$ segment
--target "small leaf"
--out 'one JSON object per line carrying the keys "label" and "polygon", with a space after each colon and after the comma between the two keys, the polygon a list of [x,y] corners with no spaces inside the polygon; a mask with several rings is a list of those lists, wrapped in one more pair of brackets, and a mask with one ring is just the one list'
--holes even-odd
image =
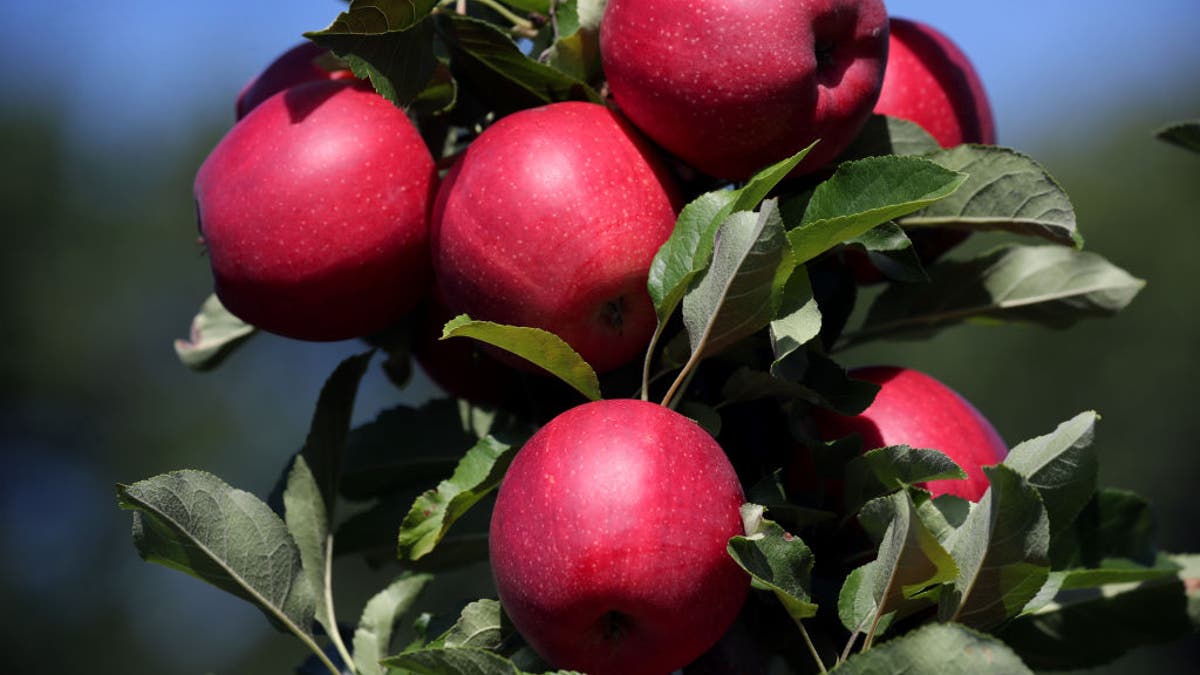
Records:
{"label": "small leaf", "polygon": [[463,313],[445,325],[441,339],[456,337],[470,337],[514,354],[558,377],[590,400],[599,400],[601,396],[599,381],[594,370],[580,355],[558,336],[539,328],[511,326],[484,321],[475,321]]}
{"label": "small leaf", "polygon": [[454,625],[429,646],[452,648],[469,647],[483,649],[496,650],[504,643],[506,629],[502,610],[499,601],[489,599],[482,599],[470,603],[464,608]]}
{"label": "small leaf", "polygon": [[120,507],[135,510],[133,536],[140,557],[186,573],[254,604],[276,623],[297,635],[311,638],[310,626],[314,617],[315,593],[302,573],[300,554],[283,521],[267,505],[252,494],[233,488],[216,477],[205,472],[186,470],[164,474],[129,485],[117,485]]}
{"label": "small leaf", "polygon": [[811,600],[811,573],[814,562],[812,552],[802,540],[787,532],[777,524],[763,517],[763,506],[747,504],[742,507],[743,520],[747,523],[747,535],[731,537],[727,546],[729,553],[738,564],[749,573],[756,586],[773,592],[796,622],[816,615],[817,607]]}
{"label": "small leaf", "polygon": [[1026,441],[1013,448],[1003,463],[1025,477],[1038,492],[1045,506],[1049,518],[1051,539],[1072,525],[1079,513],[1090,500],[1097,487],[1098,459],[1095,450],[1091,448],[1095,423],[1099,417],[1093,412],[1085,412],[1062,424],[1049,434]]}
{"label": "small leaf", "polygon": [[875,628],[875,635],[883,635],[891,623],[895,615],[889,612],[879,615],[879,605],[874,593],[874,585],[876,561],[871,561],[854,570],[847,576],[839,593],[838,606],[839,618],[846,629],[852,633],[866,633],[879,616]]}
{"label": "small leaf", "polygon": [[516,665],[502,656],[493,652],[470,647],[458,648],[427,648],[395,655],[383,660],[382,664],[390,668],[397,668],[420,675],[446,675],[450,673],[468,675],[523,675]]}
{"label": "small leaf", "polygon": [[849,147],[838,160],[847,161],[873,156],[896,155],[922,155],[939,150],[941,145],[932,136],[916,123],[900,118],[881,115],[872,115]]}
{"label": "small leaf", "polygon": [[889,522],[881,541],[875,564],[864,578],[863,583],[870,582],[872,586],[872,596],[877,606],[877,615],[895,612],[898,617],[906,616],[919,607],[930,605],[930,593],[942,584],[954,581],[959,571],[955,561],[920,518],[915,516],[915,507],[907,491],[902,490],[887,497],[881,497],[867,504],[863,510],[878,512],[875,518]]}
{"label": "small leaf", "polygon": [[853,656],[835,671],[841,675],[881,675],[895,673],[954,675],[1033,675],[1031,671],[1010,648],[1000,641],[957,624],[931,624]]}
{"label": "small leaf", "polygon": [[872,265],[883,273],[887,278],[904,282],[927,282],[929,279],[922,262],[911,241],[903,229],[891,221],[878,226],[857,237],[845,241],[847,247],[862,248]]}
{"label": "small leaf", "polygon": [[204,302],[199,312],[192,321],[188,339],[177,339],[174,343],[175,352],[182,363],[192,370],[203,371],[214,369],[239,346],[253,335],[257,329],[237,318],[225,308],[215,294],[209,296]]}
{"label": "small leaf", "polygon": [[673,232],[656,254],[651,264],[648,281],[648,289],[655,306],[660,325],[664,324],[681,301],[693,278],[708,267],[717,230],[733,212],[755,210],[766,196],[808,153],[811,146],[792,156],[764,169],[754,176],[740,189],[711,192],[702,195],[684,207],[678,218]]}
{"label": "small leaf", "polygon": [[1128,559],[1146,566],[1153,565],[1158,555],[1155,539],[1157,531],[1156,521],[1150,504],[1143,498],[1131,492],[1112,488],[1102,488],[1095,493],[1069,529],[1052,542],[1052,554],[1055,568],[1082,567],[1098,567],[1105,559],[1118,558]]}
{"label": "small leaf", "polygon": [[942,261],[926,269],[931,280],[928,284],[892,285],[876,298],[861,329],[844,337],[843,347],[879,338],[926,338],[947,327],[971,320],[1028,322],[1063,329],[1086,317],[1111,316],[1125,307],[1145,284],[1096,254],[1057,246],[1004,246],[967,261]]}
{"label": "small leaf", "polygon": [[399,554],[402,559],[417,560],[431,552],[456,520],[487,494],[497,487],[515,453],[510,451],[511,447],[489,436],[482,439],[464,455],[450,478],[441,482],[436,489],[427,491],[416,499],[401,525],[399,536]]}
{"label": "small leaf", "polygon": [[858,160],[840,165],[833,177],[817,186],[807,204],[800,223],[787,233],[798,264],[807,262],[842,242],[860,236],[876,226],[929,205],[954,193],[966,179],[965,175],[945,169],[927,160],[914,157],[887,156]]}
{"label": "small leaf", "polygon": [[743,338],[756,332],[769,324],[777,308],[784,282],[792,270],[781,219],[774,200],[763,202],[760,213],[739,211],[731,215],[720,227],[715,238],[712,262],[702,277],[683,298],[683,319],[693,354],[703,357],[717,353]]}
{"label": "small leaf", "polygon": [[966,474],[959,466],[943,453],[937,450],[915,449],[903,445],[873,449],[849,461],[846,472],[846,513],[855,513],[866,502],[908,486],[933,480],[966,479]]}
{"label": "small leaf", "polygon": [[382,0],[352,0],[348,9],[341,13],[326,29],[305,33],[306,37],[335,53],[346,62],[357,77],[370,80],[377,92],[398,106],[408,106],[425,90],[434,74],[437,63],[434,48],[434,28],[432,20],[427,18],[436,4],[436,0],[411,0],[405,3]]}
{"label": "small leaf", "polygon": [[783,288],[779,309],[769,325],[771,345],[774,356],[773,367],[781,362],[794,352],[819,335],[821,327],[821,313],[813,294],[812,288],[806,269],[801,266],[793,269]]}
{"label": "small leaf", "polygon": [[952,588],[942,592],[940,614],[943,620],[951,620],[984,630],[991,629],[1019,614],[1042,587],[1048,576],[1049,521],[1038,493],[1022,476],[1006,466],[983,467],[991,486],[980,501],[974,506],[950,543],[952,554],[959,567],[959,574]]}
{"label": "small leaf", "polygon": [[948,169],[964,173],[969,178],[955,194],[924,209],[899,219],[903,227],[947,227],[977,231],[998,230],[1039,237],[1077,248],[1083,247],[1083,240],[1076,228],[1076,220],[1072,203],[1064,190],[1040,164],[1026,156],[1007,148],[979,145],[962,145],[925,155],[928,159]]}
{"label": "small leaf", "polygon": [[917,490],[915,501],[917,514],[943,546],[948,546],[953,539],[971,511],[972,503],[954,495],[944,494],[932,499],[926,492]]}
{"label": "small leaf", "polygon": [[1158,131],[1156,135],[1158,139],[1200,154],[1200,121],[1187,121],[1170,125]]}
{"label": "small leaf", "polygon": [[493,24],[464,15],[451,12],[436,14],[436,28],[449,50],[451,71],[464,89],[469,90],[500,115],[560,101],[575,100],[603,103],[598,94],[587,84],[527,56],[511,38]]}
{"label": "small leaf", "polygon": [[796,350],[772,365],[771,374],[775,377],[802,387],[806,393],[801,396],[813,404],[834,410],[843,415],[857,415],[866,409],[874,399],[879,389],[878,385],[849,377],[846,370],[827,356],[815,349]]}
{"label": "small leaf", "polygon": [[379,664],[388,654],[396,620],[410,608],[420,593],[432,578],[428,575],[407,575],[396,580],[369,600],[366,605],[353,638],[353,659],[358,675],[385,675],[385,669]]}
{"label": "small leaf", "polygon": [[323,499],[326,513],[332,518],[341,475],[343,458],[355,400],[360,383],[374,352],[370,351],[348,358],[341,362],[322,387],[304,446],[300,453],[305,459]]}
{"label": "small leaf", "polygon": [[332,556],[328,540],[329,515],[316,481],[303,455],[297,455],[289,472],[283,497],[285,509],[285,523],[299,550],[302,570],[315,594],[315,618],[329,634],[338,629],[335,618],[330,615],[325,592],[325,572]]}

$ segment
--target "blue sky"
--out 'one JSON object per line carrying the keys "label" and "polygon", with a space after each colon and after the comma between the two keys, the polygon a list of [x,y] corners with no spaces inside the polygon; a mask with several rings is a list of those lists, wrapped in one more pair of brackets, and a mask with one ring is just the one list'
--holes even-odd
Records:
{"label": "blue sky", "polygon": [[[302,32],[325,26],[345,4],[335,0],[258,0],[252,3],[217,0],[195,3],[131,0],[118,4],[68,0],[56,3],[6,2],[0,10],[9,33],[0,45],[0,103],[13,96],[48,99],[63,108],[75,138],[87,142],[123,144],[141,138],[164,144],[184,138],[199,120],[232,119],[232,100],[243,83],[278,53],[298,41]],[[1001,144],[1027,149],[1036,142],[1101,133],[1108,112],[1154,99],[1176,117],[1193,117],[1198,111],[1183,108],[1200,78],[1200,3],[1195,0],[1159,0],[1143,3],[1096,1],[925,2],[893,0],[887,4],[891,13],[929,22],[953,37],[974,61],[994,102]]]}

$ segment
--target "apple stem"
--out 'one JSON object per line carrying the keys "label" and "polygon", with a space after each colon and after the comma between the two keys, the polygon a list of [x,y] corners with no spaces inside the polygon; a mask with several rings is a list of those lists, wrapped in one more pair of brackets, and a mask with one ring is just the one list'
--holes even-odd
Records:
{"label": "apple stem", "polygon": [[661,405],[670,409],[675,410],[679,402],[678,398],[682,398],[682,392],[686,390],[696,372],[696,363],[700,352],[696,351],[692,356],[676,378],[662,400]]}
{"label": "apple stem", "polygon": [[641,395],[641,400],[645,401],[649,400],[650,371],[652,363],[654,350],[661,336],[665,323],[660,320],[657,325],[648,345],[643,365]]}

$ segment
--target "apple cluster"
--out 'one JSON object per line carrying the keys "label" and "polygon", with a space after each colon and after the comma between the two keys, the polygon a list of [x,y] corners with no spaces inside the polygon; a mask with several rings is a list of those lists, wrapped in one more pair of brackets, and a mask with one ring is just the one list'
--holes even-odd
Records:
{"label": "apple cluster", "polygon": [[[762,168],[816,144],[789,178],[798,184],[835,164],[874,113],[910,119],[945,146],[996,142],[991,112],[979,79],[959,48],[928,25],[890,17],[881,0],[744,3],[730,0],[609,0],[598,35],[608,103],[557,102],[500,116],[452,155],[437,158],[410,117],[316,44],[300,45],[278,58],[238,95],[237,122],[202,164],[194,182],[198,222],[220,301],[232,314],[265,331],[297,339],[323,341],[370,337],[414,316],[413,353],[432,378],[456,396],[503,404],[519,371],[535,368],[515,357],[460,341],[439,342],[441,326],[455,315],[551,331],[601,374],[616,371],[643,355],[659,321],[646,286],[651,262],[672,232],[689,189],[680,177],[702,175],[710,186],[743,181]],[[667,673],[687,665],[716,643],[742,609],[750,579],[726,553],[726,541],[742,532],[743,487],[725,451],[698,424],[666,407],[634,400],[608,400],[572,408],[546,423],[518,453],[500,488],[490,528],[491,561],[502,606],[532,647],[553,665],[596,673]],[[987,420],[963,398],[933,378],[907,368],[880,367],[850,373],[881,387],[872,405],[855,417],[817,410],[811,424],[826,441],[857,433],[864,449],[900,444],[941,450],[965,469],[968,480],[930,482],[929,491],[978,500],[988,485],[980,467],[1003,460],[1007,448]],[[913,238],[928,261],[966,235],[932,231]],[[793,489],[804,490],[812,462],[801,455],[791,467]],[[857,262],[861,283],[874,274]]]}

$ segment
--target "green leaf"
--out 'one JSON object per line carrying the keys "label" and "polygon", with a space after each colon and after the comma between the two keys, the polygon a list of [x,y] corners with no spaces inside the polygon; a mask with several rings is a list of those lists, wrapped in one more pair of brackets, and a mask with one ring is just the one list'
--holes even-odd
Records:
{"label": "green leaf", "polygon": [[361,380],[374,353],[373,350],[348,358],[341,362],[322,387],[306,440],[300,454],[306,461],[324,504],[325,512],[332,518],[342,471],[342,465],[355,399]]}
{"label": "green leaf", "polygon": [[870,405],[879,389],[878,385],[849,377],[847,371],[837,363],[816,349],[796,350],[771,365],[771,374],[775,377],[802,387],[801,397],[816,405],[832,409],[843,415],[857,415]]}
{"label": "green leaf", "polygon": [[[1060,590],[1053,599],[1030,614],[1020,617],[1004,628],[1000,635],[1031,665],[1040,669],[1073,669],[1094,667],[1110,662],[1134,647],[1177,640],[1194,632],[1198,626],[1189,607],[1188,588],[1196,589],[1196,569],[1187,565],[1187,559],[1166,562],[1168,569],[1147,580],[1103,584],[1098,587],[1084,587]],[[1098,576],[1093,576],[1094,581],[1104,581]]]}
{"label": "green leaf", "polygon": [[957,624],[931,624],[855,655],[834,671],[840,675],[884,675],[898,673],[913,675],[1010,675],[1033,674],[1030,670],[1010,648],[1000,641]]}
{"label": "green leaf", "polygon": [[731,537],[727,546],[728,552],[739,565],[749,573],[756,586],[773,592],[796,622],[816,615],[817,607],[811,600],[811,573],[814,562],[813,553],[802,540],[787,532],[777,524],[763,516],[764,507],[753,504],[746,504],[741,508],[748,535]]}
{"label": "green leaf", "polygon": [[773,367],[789,357],[794,352],[819,335],[822,321],[820,310],[814,296],[807,271],[804,267],[797,267],[792,270],[782,291],[779,309],[769,325],[770,329],[769,333],[774,357]]}
{"label": "green leaf", "polygon": [[1049,521],[1052,540],[1072,525],[1097,488],[1098,460],[1095,450],[1091,448],[1097,414],[1093,412],[1085,412],[1062,424],[1053,432],[1021,443],[1012,449],[1003,463],[1025,477],[1038,492],[1045,506]]}
{"label": "green leaf", "polygon": [[811,147],[764,169],[754,176],[740,189],[711,192],[702,195],[684,207],[679,216],[672,234],[655,255],[649,271],[648,289],[655,306],[660,326],[665,323],[681,301],[693,278],[708,267],[717,230],[733,212],[755,210],[766,196],[808,153]]}
{"label": "green leaf", "polygon": [[1056,568],[1079,567],[1098,567],[1105,559],[1116,558],[1128,559],[1146,566],[1153,565],[1157,557],[1156,536],[1156,521],[1150,505],[1145,499],[1131,492],[1112,488],[1102,488],[1096,492],[1080,513],[1071,527],[1052,542],[1052,557]]}
{"label": "green leaf", "polygon": [[362,500],[414,486],[426,486],[453,471],[464,447],[468,447],[478,440],[477,436],[463,428],[458,405],[452,399],[434,399],[417,408],[398,406],[379,413],[375,420],[352,429],[347,437],[341,485],[341,493],[348,498]]}
{"label": "green leaf", "polygon": [[852,514],[868,501],[903,488],[932,480],[965,479],[967,474],[954,462],[941,451],[926,449],[914,449],[904,444],[873,449],[851,460],[846,468],[846,512]]}
{"label": "green leaf", "polygon": [[215,294],[209,296],[204,302],[199,312],[194,318],[191,325],[188,339],[177,339],[174,343],[175,352],[182,363],[190,369],[198,371],[207,371],[216,368],[240,345],[256,333],[257,328],[237,318],[225,308]]}
{"label": "green leaf", "polygon": [[341,13],[326,29],[304,33],[307,38],[332,51],[345,61],[357,77],[370,80],[377,92],[398,106],[409,106],[429,84],[437,64],[434,48],[434,23],[427,18],[436,4],[436,0],[409,0],[402,2],[387,0],[352,0],[348,9]]}
{"label": "green leaf", "polygon": [[900,118],[881,115],[872,115],[868,120],[859,134],[839,159],[845,161],[875,156],[894,155],[922,155],[939,150],[941,145],[932,136],[916,123]]}
{"label": "green leaf", "polygon": [[462,87],[470,91],[500,115],[560,101],[574,100],[604,103],[598,94],[586,83],[528,57],[509,36],[492,24],[457,13],[449,12],[435,15],[437,31],[449,49],[451,71]]}
{"label": "green leaf", "polygon": [[445,535],[453,523],[481,499],[498,486],[515,452],[510,452],[511,447],[489,436],[482,439],[464,455],[450,478],[441,482],[436,489],[427,491],[417,498],[401,525],[398,541],[399,554],[402,559],[417,560],[431,552]]}
{"label": "green leaf", "polygon": [[954,495],[944,494],[932,499],[927,492],[917,489],[915,501],[917,514],[943,546],[949,546],[949,542],[957,535],[958,528],[964,523],[971,510],[972,503]]}
{"label": "green leaf", "polygon": [[950,542],[950,550],[960,570],[953,585],[942,592],[939,614],[943,620],[951,620],[984,630],[991,629],[1018,615],[1042,587],[1048,577],[1049,520],[1037,491],[1018,473],[1004,465],[983,468],[992,486],[975,506]]}
{"label": "green leaf", "polygon": [[702,277],[683,298],[683,319],[693,354],[700,358],[717,353],[768,325],[778,308],[784,282],[791,273],[792,268],[782,223],[774,199],[762,203],[761,212],[738,212],[731,215],[720,227],[714,240],[712,263]]}
{"label": "green leaf", "polygon": [[379,664],[388,654],[396,620],[406,612],[432,577],[428,575],[406,575],[392,582],[389,586],[372,597],[366,604],[353,638],[353,659],[358,675],[385,675],[385,669]]}
{"label": "green leaf", "polygon": [[1081,248],[1084,240],[1077,230],[1074,208],[1067,194],[1052,176],[1036,161],[1011,149],[980,145],[962,145],[925,155],[928,159],[946,168],[968,174],[968,180],[953,196],[899,220],[903,227],[938,227],[980,231],[1004,231],[1047,239],[1056,243]]}
{"label": "green leaf", "polygon": [[133,539],[141,558],[187,573],[254,604],[275,623],[311,642],[310,628],[315,612],[315,592],[302,572],[300,552],[282,520],[267,505],[252,494],[234,488],[209,473],[187,470],[164,474],[128,485],[117,485],[118,500],[122,509],[134,510]]}
{"label": "green leaf", "polygon": [[493,652],[471,647],[458,648],[428,648],[402,653],[383,660],[383,665],[419,675],[446,675],[450,674],[475,675],[523,675],[516,665],[502,656]]}
{"label": "green leaf", "polygon": [[897,611],[900,617],[908,613],[905,609],[906,601],[929,598],[929,593],[944,583],[951,582],[957,578],[958,568],[954,560],[920,518],[915,516],[915,506],[907,491],[901,490],[889,496],[877,498],[865,506],[863,510],[876,512],[875,518],[889,522],[882,538],[874,570],[873,595],[882,613]]}
{"label": "green leaf", "polygon": [[511,627],[506,626],[501,606],[498,601],[490,599],[482,599],[470,603],[464,608],[455,624],[429,646],[433,647],[460,648],[466,647],[495,650],[501,647],[508,632],[512,631]]}
{"label": "green leaf", "polygon": [[844,337],[843,347],[879,338],[926,338],[947,327],[967,321],[1001,322],[1006,321],[1033,323],[1063,329],[1083,318],[1111,316],[1125,307],[1145,284],[1096,254],[1057,246],[1010,246],[1002,247],[965,261],[944,260],[926,269],[931,280],[928,284],[893,284],[876,298],[861,329]]}
{"label": "green leaf", "polygon": [[929,160],[913,157],[886,156],[857,160],[840,165],[833,177],[817,186],[807,204],[799,225],[789,231],[788,238],[793,248],[797,264],[807,262],[842,242],[859,236],[877,226],[931,204],[954,193],[966,179],[965,175],[945,169]]}
{"label": "green leaf", "polygon": [[336,620],[329,611],[325,575],[332,558],[328,536],[330,516],[316,481],[303,455],[297,455],[289,472],[283,497],[285,509],[285,523],[299,551],[302,571],[315,595],[315,618],[330,635],[336,630]]}
{"label": "green leaf", "polygon": [[603,0],[563,0],[554,4],[554,14],[535,42],[532,53],[540,53],[537,59],[570,76],[588,83],[602,76],[599,48],[599,24],[604,4]]}
{"label": "green leaf", "polygon": [[1188,121],[1172,124],[1161,129],[1156,133],[1156,137],[1166,142],[1195,152],[1200,153],[1200,121]]}
{"label": "green leaf", "polygon": [[552,0],[502,0],[504,4],[526,13],[538,13],[544,15],[548,14],[551,6]]}
{"label": "green leaf", "polygon": [[470,337],[514,354],[558,377],[590,400],[599,400],[601,396],[599,381],[595,372],[580,355],[558,336],[539,328],[511,326],[484,321],[475,321],[463,313],[445,324],[441,339],[456,337]]}
{"label": "green leaf", "polygon": [[874,624],[875,635],[884,635],[896,615],[891,612],[880,614],[878,602],[874,593],[876,575],[875,570],[877,563],[873,560],[853,570],[847,576],[839,593],[838,606],[839,618],[845,628],[853,634],[866,633]]}
{"label": "green leaf", "polygon": [[903,229],[892,221],[878,226],[857,237],[850,239],[845,242],[848,247],[862,248],[873,266],[881,271],[887,278],[904,282],[927,282],[929,279],[922,262],[911,241]]}

